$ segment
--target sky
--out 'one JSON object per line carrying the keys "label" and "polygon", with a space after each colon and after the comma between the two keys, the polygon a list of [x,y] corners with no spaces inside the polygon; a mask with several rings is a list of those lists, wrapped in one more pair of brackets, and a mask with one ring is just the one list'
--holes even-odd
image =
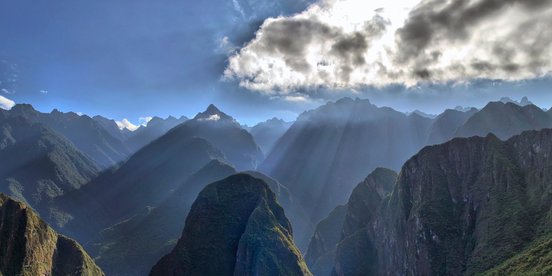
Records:
{"label": "sky", "polygon": [[29,103],[41,111],[48,112],[55,108],[92,115],[100,114],[123,122],[137,124],[152,116],[193,116],[212,103],[241,122],[251,124],[274,117],[292,120],[303,111],[345,96],[367,98],[379,105],[387,105],[402,111],[420,110],[431,114],[456,106],[483,106],[486,102],[506,96],[518,99],[524,96],[543,108],[552,107],[552,28],[552,0],[394,0],[216,0],[206,1],[94,0],[0,0],[0,107],[8,107],[16,103]]}

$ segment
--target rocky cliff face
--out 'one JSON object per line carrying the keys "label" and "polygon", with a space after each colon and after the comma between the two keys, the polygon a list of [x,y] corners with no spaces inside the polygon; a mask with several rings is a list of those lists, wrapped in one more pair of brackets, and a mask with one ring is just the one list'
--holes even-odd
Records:
{"label": "rocky cliff face", "polygon": [[35,214],[32,210],[22,203],[15,201],[0,193],[0,275],[104,275],[78,243],[66,237],[59,235]]}
{"label": "rocky cliff face", "polygon": [[363,238],[369,222],[376,218],[380,213],[380,207],[383,201],[392,190],[397,178],[397,173],[389,169],[377,168],[364,179],[353,191],[349,200],[345,206],[338,206],[326,219],[319,223],[309,246],[306,257],[307,263],[315,275],[331,275],[335,263],[341,274],[362,274],[366,271],[363,264],[370,264],[364,261],[366,251],[361,249],[366,242]]}
{"label": "rocky cliff face", "polygon": [[318,224],[309,244],[305,258],[308,266],[314,275],[330,275],[333,268],[337,243],[341,240],[341,232],[347,211],[347,205],[340,205],[335,208],[328,216]]}
{"label": "rocky cliff face", "polygon": [[291,226],[284,214],[283,210],[276,201],[275,195],[263,181],[246,174],[237,174],[209,185],[201,192],[193,205],[187,218],[182,236],[173,251],[161,259],[151,271],[151,275],[310,275],[301,255],[293,242]]}
{"label": "rocky cliff face", "polygon": [[[517,268],[515,256],[527,248],[529,256],[538,256],[539,247],[531,252],[531,246],[535,241],[549,236],[552,231],[552,181],[552,173],[548,168],[552,165],[549,157],[552,153],[552,130],[526,132],[503,142],[493,135],[453,140],[444,144],[425,148],[405,163],[391,195],[380,204],[378,215],[371,218],[367,217],[362,219],[367,225],[363,230],[348,236],[344,235],[338,246],[334,272],[338,275],[376,274],[403,275],[471,275],[488,271],[504,263],[503,268]],[[360,253],[364,258],[354,258]]]}

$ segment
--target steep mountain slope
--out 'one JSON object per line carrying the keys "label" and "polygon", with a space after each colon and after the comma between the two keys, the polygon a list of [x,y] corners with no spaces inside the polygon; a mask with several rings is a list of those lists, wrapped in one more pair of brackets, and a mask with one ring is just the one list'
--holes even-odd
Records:
{"label": "steep mountain slope", "polygon": [[513,103],[491,102],[482,109],[469,118],[465,124],[456,131],[455,137],[486,136],[488,133],[492,133],[502,140],[507,139],[524,131],[529,130],[538,130],[544,128],[548,128],[552,127],[552,117],[541,109],[531,104],[523,106]]}
{"label": "steep mountain slope", "polygon": [[438,116],[437,116],[430,129],[427,143],[428,145],[437,144],[443,143],[453,138],[456,132],[460,127],[464,125],[467,120],[477,112],[477,109],[473,108],[466,111],[461,111],[452,109],[448,109]]}
{"label": "steep mountain slope", "polygon": [[126,128],[122,129],[119,128],[115,120],[106,118],[102,116],[98,115],[95,116],[91,118],[95,120],[95,121],[99,123],[99,125],[103,127],[110,135],[116,138],[120,141],[126,141],[132,134],[132,132]]}
{"label": "steep mountain slope", "polygon": [[0,191],[27,203],[46,217],[49,217],[51,222],[63,224],[65,217],[57,217],[58,213],[48,209],[49,204],[53,199],[66,193],[80,188],[98,174],[98,167],[77,150],[72,144],[49,129],[39,124],[32,124],[22,117],[0,119]]}
{"label": "steep mountain slope", "polygon": [[495,268],[485,272],[483,275],[492,275],[496,276],[503,275],[552,275],[552,236],[548,236],[537,240],[522,252],[509,259]]}
{"label": "steep mountain slope", "polygon": [[263,153],[268,154],[276,142],[287,130],[292,124],[283,120],[275,117],[264,122],[259,123],[251,128],[249,131],[263,152]]}
{"label": "steep mountain slope", "polygon": [[80,116],[73,112],[65,113],[54,110],[50,113],[41,113],[35,110],[31,105],[25,104],[17,104],[10,110],[5,112],[6,117],[13,117],[20,116],[32,123],[39,123],[53,130],[74,144],[76,148],[85,154],[99,166],[102,168],[107,168],[127,158],[130,154],[129,149],[119,140],[110,134],[95,120],[85,115]]}
{"label": "steep mountain slope", "polygon": [[347,205],[339,205],[324,219],[319,222],[309,244],[305,258],[307,265],[314,275],[330,275],[333,269],[336,245],[341,240],[341,232],[347,209]]}
{"label": "steep mountain slope", "polygon": [[65,196],[56,201],[57,205],[75,218],[65,230],[72,235],[86,241],[91,238],[102,229],[128,218],[142,211],[148,206],[156,206],[168,198],[174,190],[193,174],[214,159],[223,159],[222,153],[205,140],[197,137],[188,138],[172,135],[165,135],[140,150],[119,167],[105,172],[100,176],[81,189]]}
{"label": "steep mountain slope", "polygon": [[495,268],[494,268],[482,274],[484,275],[552,275],[552,236],[549,235],[534,242],[526,249],[520,253],[509,259]]}
{"label": "steep mountain slope", "polygon": [[[397,178],[397,173],[391,170],[383,168],[377,168],[361,182],[354,189],[346,205],[337,207],[328,217],[320,222],[315,233],[310,242],[306,257],[308,265],[316,275],[330,275],[334,267],[334,262],[338,243],[343,240],[343,244],[340,245],[337,263],[340,264],[340,271],[346,270],[350,272],[343,274],[352,274],[359,267],[346,267],[346,262],[350,260],[361,260],[364,256],[362,251],[358,251],[350,246],[357,247],[362,244],[362,240],[357,237],[363,230],[367,226],[367,222],[372,221],[378,214],[380,206],[384,200],[392,190]],[[345,257],[342,252],[348,253]]]}
{"label": "steep mountain slope", "polygon": [[78,243],[66,237],[59,235],[43,221],[28,207],[22,203],[13,200],[3,194],[0,194],[0,275],[85,275],[89,276],[98,275],[104,275],[100,268],[95,265],[93,261]]}
{"label": "steep mountain slope", "polygon": [[154,267],[150,275],[306,275],[310,274],[299,251],[293,243],[290,223],[286,218],[283,210],[276,201],[275,195],[263,181],[246,174],[237,174],[209,185],[199,194],[186,220],[186,224],[182,236],[173,251],[161,259]]}
{"label": "steep mountain slope", "polygon": [[125,141],[127,145],[131,150],[136,151],[140,149],[151,142],[160,137],[176,126],[188,120],[189,119],[183,116],[178,119],[174,117],[170,116],[165,119],[155,116],[149,121],[146,126],[142,126],[132,133],[129,138]]}
{"label": "steep mountain slope", "polygon": [[212,104],[205,111],[197,114],[194,118],[174,128],[165,135],[171,137],[176,136],[185,138],[188,137],[199,137],[208,141],[223,152],[226,158],[238,171],[256,169],[257,165],[262,159],[263,155],[260,149],[249,132],[241,128],[235,119],[222,112]]}
{"label": "steep mountain slope", "polygon": [[173,248],[181,233],[184,226],[185,219],[194,201],[201,190],[209,184],[227,177],[236,172],[231,166],[220,160],[213,160],[191,176],[187,181],[178,187],[170,197],[155,208],[145,210],[145,214],[136,216],[103,231],[100,239],[96,241],[97,253],[96,262],[103,268],[106,273],[114,275],[147,275],[156,262]]}
{"label": "steep mountain slope", "polygon": [[552,130],[547,129],[539,131],[529,131],[503,142],[493,135],[485,137],[458,138],[443,144],[425,148],[405,163],[391,195],[381,203],[378,216],[363,219],[367,227],[350,236],[345,236],[338,245],[335,267],[336,275],[368,274],[461,275],[471,275],[484,272],[499,266],[496,271],[507,271],[516,266],[516,255],[537,256],[542,248],[530,247],[533,243],[552,234],[552,184],[552,173],[548,169],[552,164],[548,157],[552,154]]}
{"label": "steep mountain slope", "polygon": [[[278,142],[261,166],[260,170],[277,179],[289,188],[291,193],[303,204],[310,217],[307,223],[313,226],[337,205],[345,203],[355,184],[360,182],[368,173],[379,166],[397,168],[425,144],[432,120],[415,114],[409,116],[389,108],[380,108],[365,100],[345,98],[334,103],[329,103],[315,110],[303,113]],[[312,234],[296,232],[297,243],[306,245]]]}

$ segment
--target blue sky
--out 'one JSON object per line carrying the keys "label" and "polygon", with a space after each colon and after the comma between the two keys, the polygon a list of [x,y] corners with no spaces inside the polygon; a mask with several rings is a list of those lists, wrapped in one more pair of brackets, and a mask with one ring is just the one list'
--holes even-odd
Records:
{"label": "blue sky", "polygon": [[234,0],[182,1],[171,0],[159,1],[138,0],[96,1],[0,0],[0,95],[20,103],[30,103],[43,112],[55,108],[94,115],[99,114],[116,119],[127,118],[136,124],[139,117],[179,115],[193,116],[212,102],[242,122],[249,124],[275,116],[290,120],[304,110],[344,96],[367,98],[378,104],[391,106],[404,111],[418,109],[433,113],[457,105],[480,105],[507,95],[517,99],[527,95],[534,102],[544,107],[552,105],[551,81],[548,77],[512,82],[496,82],[484,80],[461,84],[409,86],[395,85],[377,88],[355,88],[335,89],[331,87],[316,89],[317,93],[301,93],[302,89],[314,89],[297,87],[291,95],[308,95],[307,99],[278,97],[239,86],[240,77],[222,80],[232,49],[241,47],[256,37],[255,33],[266,18],[282,15],[291,16],[306,9],[309,3],[305,1]]}

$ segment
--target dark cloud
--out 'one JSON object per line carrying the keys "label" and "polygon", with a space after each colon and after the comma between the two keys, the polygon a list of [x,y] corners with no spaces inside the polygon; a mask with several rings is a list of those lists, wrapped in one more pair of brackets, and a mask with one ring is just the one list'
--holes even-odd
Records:
{"label": "dark cloud", "polygon": [[[334,26],[322,20],[316,16],[299,16],[284,18],[268,19],[261,27],[257,34],[257,39],[253,39],[238,55],[230,58],[230,65],[225,73],[227,75],[240,75],[244,76],[242,80],[242,84],[270,81],[262,78],[265,70],[258,67],[260,65],[265,66],[269,70],[273,70],[275,65],[270,61],[271,57],[279,61],[283,61],[290,70],[308,78],[327,79],[336,79],[337,82],[348,83],[352,72],[358,67],[366,64],[365,55],[370,46],[370,40],[383,34],[390,23],[377,14],[364,22],[364,26],[359,30],[351,33],[338,26]],[[308,60],[314,55],[317,61]],[[327,72],[329,67],[334,68],[332,72]],[[268,58],[260,60],[255,57]],[[275,87],[280,90],[286,87]],[[245,75],[242,70],[249,71]],[[232,62],[239,62],[239,65]]]}
{"label": "dark cloud", "polygon": [[339,31],[326,25],[314,18],[312,19],[298,19],[275,21],[268,24],[263,28],[263,35],[264,39],[259,46],[262,50],[269,54],[277,53],[282,55],[286,63],[292,68],[300,72],[309,72],[311,69],[307,61],[305,60],[307,47],[315,41],[324,40],[332,40],[339,35]]}
{"label": "dark cloud", "polygon": [[[438,58],[427,58],[428,53],[426,51],[436,45],[444,46],[465,43],[472,39],[476,29],[485,21],[490,20],[503,13],[505,9],[514,7],[522,10],[535,11],[542,8],[550,7],[552,1],[546,0],[483,0],[479,1],[459,0],[444,1],[440,0],[424,1],[411,11],[408,19],[403,27],[397,30],[396,37],[398,48],[394,61],[399,64],[412,64],[416,75],[423,79],[427,79],[428,74],[420,74],[416,72],[427,72],[426,67],[439,62]],[[519,25],[516,31],[509,36],[507,40],[516,41],[515,46],[510,43],[504,44],[500,40],[495,43],[491,41],[481,47],[491,47],[494,57],[488,58],[498,61],[493,64],[487,61],[473,61],[470,67],[476,70],[489,73],[498,70],[509,73],[514,73],[522,67],[540,65],[534,60],[530,60],[522,64],[515,64],[511,62],[514,56],[520,51],[529,54],[530,58],[539,57],[550,45],[550,36],[537,39],[538,43],[532,43],[528,45],[519,42],[524,32],[535,28],[535,24],[544,23],[530,20]]]}
{"label": "dark cloud", "polygon": [[[286,91],[300,91],[312,96],[322,88],[341,90],[400,84],[408,87],[431,83],[460,83],[482,79],[516,81],[545,77],[552,71],[552,0],[422,0],[418,5],[409,7],[410,11],[405,14],[401,2],[397,4],[373,3],[374,8],[368,11],[365,19],[356,17],[350,9],[366,9],[367,3],[359,0],[329,1],[320,2],[301,13],[292,16],[269,19],[261,26],[254,39],[231,57],[225,75],[239,79],[242,87],[272,94],[276,93],[286,95]],[[364,23],[366,28],[359,28]],[[392,19],[397,22],[387,22]]]}

